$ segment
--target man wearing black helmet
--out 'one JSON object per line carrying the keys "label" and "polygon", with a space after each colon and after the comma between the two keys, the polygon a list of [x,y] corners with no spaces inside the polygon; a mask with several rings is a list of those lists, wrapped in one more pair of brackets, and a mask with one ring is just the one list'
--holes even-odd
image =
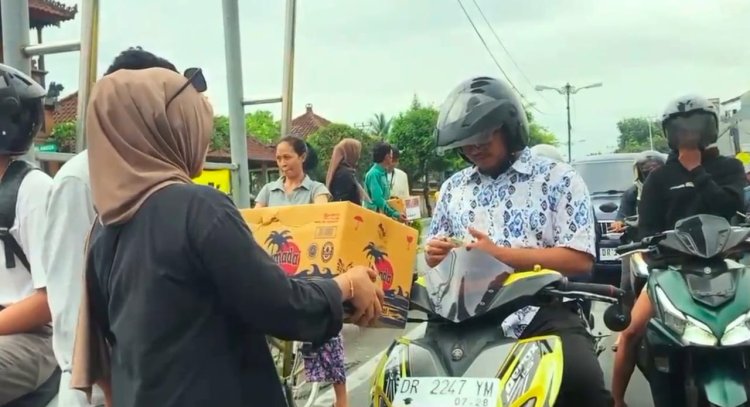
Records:
{"label": "man wearing black helmet", "polygon": [[[595,253],[595,230],[589,193],[581,177],[568,165],[531,152],[528,147],[529,129],[524,108],[514,92],[507,84],[494,78],[480,77],[463,82],[448,97],[441,110],[436,130],[436,145],[439,150],[459,149],[459,154],[474,165],[455,174],[443,184],[429,230],[425,254],[428,265],[435,266],[455,247],[455,240],[471,241],[465,247],[485,251],[517,270],[532,270],[536,264],[570,276],[583,275],[592,269]],[[557,406],[588,406],[605,407],[612,404],[611,396],[605,387],[602,372],[597,360],[593,342],[576,310],[570,304],[524,306],[500,323],[506,336],[520,338],[553,332],[561,337],[565,355],[576,360],[575,364],[564,363],[563,379]]]}
{"label": "man wearing black helmet", "polygon": [[[703,97],[691,95],[677,99],[668,106],[662,117],[662,126],[671,151],[664,167],[653,172],[646,180],[639,205],[639,232],[642,237],[651,236],[674,227],[678,220],[698,214],[707,214],[725,217],[728,221],[745,208],[743,190],[747,183],[742,163],[737,159],[719,155],[717,148],[710,146],[718,140],[718,117],[714,105]],[[635,364],[635,345],[644,332],[654,309],[647,295],[639,295],[632,312],[631,324],[621,335],[615,360],[612,387],[613,395],[618,406],[624,406],[624,394]],[[656,405],[685,405],[684,401],[676,400],[679,396],[650,378],[653,397]]]}
{"label": "man wearing black helmet", "polygon": [[43,99],[46,93],[44,89],[28,76],[9,66],[0,65],[0,224],[0,242],[3,246],[0,263],[0,405],[4,405],[34,391],[52,375],[57,365],[52,349],[50,319],[46,289],[46,271],[41,261],[44,226],[46,221],[45,209],[51,182],[50,177],[19,157],[29,150],[43,120]]}
{"label": "man wearing black helmet", "polygon": [[[72,389],[70,385],[74,342],[77,319],[80,306],[82,273],[84,266],[85,239],[95,218],[95,213],[91,197],[87,150],[83,151],[64,164],[54,178],[47,210],[48,218],[44,241],[46,246],[43,252],[43,263],[48,270],[48,294],[54,332],[53,343],[56,357],[62,370],[58,398],[58,405],[68,407],[82,407],[90,405],[83,392]],[[177,71],[172,63],[139,47],[134,47],[121,52],[114,60],[105,73],[107,75],[123,69],[145,69],[157,67]],[[103,401],[103,395],[96,391],[92,399],[91,405],[100,405]]]}

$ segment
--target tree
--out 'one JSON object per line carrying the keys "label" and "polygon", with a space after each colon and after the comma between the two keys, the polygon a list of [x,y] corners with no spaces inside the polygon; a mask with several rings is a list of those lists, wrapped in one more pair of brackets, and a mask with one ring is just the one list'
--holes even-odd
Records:
{"label": "tree", "polygon": [[280,123],[274,119],[273,115],[270,111],[260,110],[245,115],[245,127],[247,133],[254,136],[259,140],[265,143],[271,143],[277,140],[280,136]]}
{"label": "tree", "polygon": [[661,125],[658,121],[651,121],[645,118],[633,117],[620,120],[616,125],[619,131],[617,152],[639,152],[651,149],[649,138],[649,124],[651,127],[654,149],[661,152],[668,152],[669,150],[666,138],[663,135],[663,131]]}
{"label": "tree", "polygon": [[400,167],[408,174],[410,185],[414,185],[414,180],[424,180],[423,196],[428,212],[431,213],[431,208],[429,204],[429,181],[431,173],[457,169],[464,165],[456,156],[451,154],[441,155],[436,154],[434,132],[438,116],[438,112],[433,106],[423,106],[415,96],[409,109],[399,114],[392,123],[388,140],[400,149]]}
{"label": "tree", "polygon": [[373,135],[381,139],[385,139],[388,135],[392,123],[392,119],[388,118],[387,119],[383,113],[378,113],[370,120],[369,125],[372,131]]}
{"label": "tree", "polygon": [[49,137],[58,145],[58,151],[65,152],[74,152],[76,143],[76,124],[73,120],[68,122],[58,123],[53,128]]}
{"label": "tree", "polygon": [[555,135],[545,127],[536,122],[535,121],[530,109],[526,108],[526,114],[529,125],[529,145],[533,146],[537,144],[548,144],[556,146],[559,144]]}
{"label": "tree", "polygon": [[229,121],[227,117],[222,115],[214,116],[213,126],[214,126],[210,144],[210,149],[218,151],[221,150],[227,150],[230,146],[229,125]]}
{"label": "tree", "polygon": [[378,141],[373,137],[362,130],[345,124],[337,123],[333,123],[318,130],[307,138],[308,143],[314,147],[318,155],[319,165],[316,176],[319,180],[323,181],[325,177],[334,147],[344,138],[353,138],[359,140],[362,144],[362,150],[357,170],[360,177],[363,177],[367,170],[372,164],[371,156],[373,145]]}

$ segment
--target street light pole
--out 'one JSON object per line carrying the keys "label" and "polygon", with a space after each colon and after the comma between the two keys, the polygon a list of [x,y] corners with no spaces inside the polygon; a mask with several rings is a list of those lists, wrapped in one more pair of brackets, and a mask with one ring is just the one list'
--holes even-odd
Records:
{"label": "street light pole", "polygon": [[538,91],[549,90],[553,90],[566,97],[567,128],[568,143],[567,141],[568,149],[568,162],[571,162],[572,158],[572,128],[570,112],[570,96],[575,94],[581,90],[604,86],[602,83],[596,83],[577,88],[569,83],[566,83],[565,85],[559,88],[541,85],[538,85],[534,88]]}

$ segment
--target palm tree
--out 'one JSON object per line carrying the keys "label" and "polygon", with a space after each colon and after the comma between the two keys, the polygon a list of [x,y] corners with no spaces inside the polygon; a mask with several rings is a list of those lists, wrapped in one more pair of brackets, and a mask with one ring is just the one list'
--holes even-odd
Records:
{"label": "palm tree", "polygon": [[370,119],[369,125],[371,128],[374,135],[382,139],[385,139],[389,132],[392,120],[393,119],[388,118],[387,119],[383,113],[379,113],[374,115],[372,119]]}
{"label": "palm tree", "polygon": [[274,253],[278,252],[291,238],[289,230],[285,230],[280,232],[276,231],[271,232],[267,238],[265,242],[267,247]]}

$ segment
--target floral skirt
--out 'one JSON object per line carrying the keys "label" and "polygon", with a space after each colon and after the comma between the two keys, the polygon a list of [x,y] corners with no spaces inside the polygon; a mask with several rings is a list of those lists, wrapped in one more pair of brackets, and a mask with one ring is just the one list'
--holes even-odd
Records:
{"label": "floral skirt", "polygon": [[318,348],[312,349],[308,347],[304,347],[302,351],[307,380],[311,382],[326,382],[336,384],[346,383],[346,373],[344,361],[344,356],[343,339],[341,333]]}

